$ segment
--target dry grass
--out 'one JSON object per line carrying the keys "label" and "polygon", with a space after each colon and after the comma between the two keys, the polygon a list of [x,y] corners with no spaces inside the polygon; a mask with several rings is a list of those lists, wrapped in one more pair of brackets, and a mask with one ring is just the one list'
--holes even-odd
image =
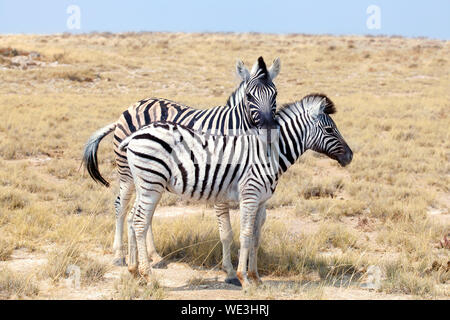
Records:
{"label": "dry grass", "polygon": [[308,300],[319,300],[324,299],[324,284],[314,284],[306,282],[297,281],[279,282],[274,281],[270,283],[264,283],[259,286],[251,286],[246,289],[246,295],[251,298],[262,300],[291,299],[295,296],[295,299]]}
{"label": "dry grass", "polygon": [[9,259],[15,247],[14,246],[13,242],[9,240],[9,241],[4,239],[0,239],[0,261],[5,261]]}
{"label": "dry grass", "polygon": [[187,285],[190,286],[198,286],[203,285],[208,283],[209,281],[203,277],[202,276],[194,275],[187,281]]}
{"label": "dry grass", "polygon": [[[321,226],[317,232],[306,236],[294,235],[288,232],[285,223],[270,219],[264,227],[262,243],[258,256],[259,271],[262,275],[281,276],[295,276],[302,279],[311,279],[318,273],[321,278],[334,283],[344,276],[355,276],[355,280],[359,277],[358,270],[368,265],[367,259],[358,257],[356,242],[357,238],[356,232],[337,224]],[[168,260],[183,262],[202,267],[211,268],[221,266],[221,245],[217,228],[217,223],[213,217],[199,216],[171,219],[156,220],[154,224],[155,240],[158,251]],[[238,259],[239,237],[235,232],[232,247],[232,263],[237,266]],[[328,250],[339,249],[341,253],[337,255],[324,255]],[[238,220],[234,219],[233,224],[233,229],[238,231]],[[193,282],[198,282],[196,277]]]}
{"label": "dry grass", "polygon": [[[0,126],[0,235],[7,242],[0,242],[0,261],[9,259],[12,248],[26,247],[35,250],[52,244],[63,259],[48,253],[56,268],[47,267],[48,278],[62,277],[66,264],[76,258],[66,249],[76,244],[82,246],[81,259],[86,249],[110,253],[114,227],[113,203],[118,188],[116,183],[110,190],[98,186],[79,168],[84,144],[92,132],[116,119],[127,106],[145,97],[164,97],[201,108],[223,104],[236,85],[232,80],[233,64],[238,57],[249,66],[262,54],[267,61],[280,56],[283,69],[276,81],[279,105],[296,100],[311,92],[325,92],[337,105],[338,113],[332,117],[354,152],[353,163],[344,169],[325,157],[308,151],[282,178],[276,193],[269,203],[269,219],[264,231],[259,264],[262,273],[268,275],[294,275],[308,279],[318,275],[321,281],[341,282],[352,276],[355,280],[369,264],[381,265],[384,278],[382,291],[433,297],[442,296],[441,286],[448,286],[448,276],[440,271],[427,272],[437,260],[444,265],[449,259],[448,249],[434,247],[450,229],[448,221],[450,173],[448,127],[450,46],[448,41],[379,37],[349,37],[247,34],[171,34],[159,33],[99,34],[85,35],[1,36],[0,42],[0,86],[0,111],[3,116]],[[220,263],[221,252],[215,220],[205,217],[167,219],[164,223],[155,222],[157,243],[161,254],[196,265],[211,267]],[[100,145],[99,158],[101,171],[110,181],[116,178],[111,136]],[[38,50],[43,65],[20,67],[11,63],[12,57]],[[124,279],[122,298],[147,296],[136,284]],[[314,227],[293,233],[282,222],[308,221]],[[83,269],[95,282],[104,271],[101,265]],[[164,195],[161,205],[172,205],[181,203],[176,196]],[[429,214],[430,208],[440,212],[439,219]],[[237,234],[232,251],[236,262]]]}
{"label": "dry grass", "polygon": [[166,294],[164,288],[162,288],[160,284],[156,278],[153,278],[151,282],[147,283],[142,279],[137,279],[129,274],[123,274],[120,279],[115,282],[114,286],[115,292],[112,299],[123,300],[159,300],[164,299]]}
{"label": "dry grass", "polygon": [[109,267],[105,264],[100,262],[81,253],[81,247],[77,245],[69,245],[65,247],[49,252],[47,265],[42,269],[42,276],[49,278],[53,281],[56,282],[62,278],[67,278],[74,267],[79,268],[80,272],[80,280],[82,285],[88,285],[102,280]]}
{"label": "dry grass", "polygon": [[7,298],[22,298],[27,297],[31,298],[38,295],[39,291],[38,287],[31,278],[23,275],[18,275],[13,271],[8,269],[2,268],[0,271],[0,297]]}

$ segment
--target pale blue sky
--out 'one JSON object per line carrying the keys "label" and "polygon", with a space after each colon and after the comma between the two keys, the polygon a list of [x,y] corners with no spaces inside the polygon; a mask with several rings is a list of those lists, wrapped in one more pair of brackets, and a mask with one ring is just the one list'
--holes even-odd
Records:
{"label": "pale blue sky", "polygon": [[[19,33],[36,33],[41,34],[69,32],[84,33],[95,31],[123,32],[130,31],[212,32],[245,32],[321,34],[398,35],[413,37],[424,36],[433,38],[450,40],[450,0],[339,0],[316,0],[312,1],[264,0],[255,1],[237,0],[146,0],[107,1],[103,0],[42,0],[38,1],[12,0],[0,0],[0,34]],[[367,29],[366,22],[369,16],[366,11],[369,5],[377,5],[381,11],[381,29]],[[66,12],[69,5],[77,5],[80,9],[80,29],[69,29],[66,22],[70,15]]]}

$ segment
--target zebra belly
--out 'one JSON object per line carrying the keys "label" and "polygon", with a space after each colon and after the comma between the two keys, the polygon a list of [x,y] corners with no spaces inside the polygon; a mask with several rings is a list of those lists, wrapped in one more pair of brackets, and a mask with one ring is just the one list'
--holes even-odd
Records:
{"label": "zebra belly", "polygon": [[216,186],[212,192],[209,185],[202,193],[201,188],[198,188],[198,184],[195,190],[193,184],[189,185],[189,184],[184,187],[184,183],[181,175],[176,175],[171,177],[167,186],[167,191],[180,196],[186,200],[197,200],[202,202],[211,203],[215,203],[223,201],[228,201],[235,202],[239,201],[239,194],[237,186],[233,184],[224,189],[222,185],[220,186]]}

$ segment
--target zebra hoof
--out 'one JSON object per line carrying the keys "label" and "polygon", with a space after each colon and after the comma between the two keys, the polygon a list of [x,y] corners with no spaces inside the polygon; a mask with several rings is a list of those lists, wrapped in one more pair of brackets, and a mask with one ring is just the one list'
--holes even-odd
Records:
{"label": "zebra hoof", "polygon": [[237,286],[241,287],[242,286],[241,283],[238,278],[226,278],[225,281],[225,283],[231,284]]}
{"label": "zebra hoof", "polygon": [[139,278],[140,276],[139,274],[137,265],[135,266],[131,266],[133,267],[128,266],[128,270],[131,275],[135,278]]}
{"label": "zebra hoof", "polygon": [[127,265],[124,257],[122,258],[115,258],[112,263],[114,264],[112,265],[119,266],[125,266]]}

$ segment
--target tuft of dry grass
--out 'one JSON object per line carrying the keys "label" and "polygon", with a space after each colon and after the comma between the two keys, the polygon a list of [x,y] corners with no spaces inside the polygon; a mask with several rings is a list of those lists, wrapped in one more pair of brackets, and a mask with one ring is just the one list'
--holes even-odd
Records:
{"label": "tuft of dry grass", "polygon": [[80,270],[80,279],[82,284],[89,285],[102,280],[109,267],[107,265],[89,257],[85,254],[81,254],[81,247],[78,245],[72,244],[49,253],[47,265],[42,269],[42,277],[49,277],[52,281],[56,282],[63,278],[67,278],[74,266]]}
{"label": "tuft of dry grass", "polygon": [[[181,217],[177,219],[167,221],[167,218],[163,221],[157,220],[154,223],[155,242],[157,246],[158,251],[164,258],[174,260],[192,263],[196,265],[211,266],[217,265],[221,260],[222,256],[221,247],[217,226],[215,221],[210,217],[196,215],[192,217]],[[187,230],[186,226],[193,226]]]}
{"label": "tuft of dry grass", "polygon": [[18,190],[12,190],[8,188],[2,187],[0,187],[0,204],[5,208],[10,210],[14,210],[21,209],[25,207],[29,204],[29,200],[26,195]]}
{"label": "tuft of dry grass", "polygon": [[74,245],[65,248],[59,249],[52,252],[48,255],[48,261],[43,271],[43,276],[48,277],[55,282],[62,278],[66,277],[68,274],[68,267],[71,265],[77,265],[80,260],[80,252],[78,247]]}
{"label": "tuft of dry grass", "polygon": [[343,188],[343,182],[342,178],[334,178],[332,179],[323,179],[320,181],[305,183],[301,191],[301,194],[304,199],[319,198],[325,198],[329,197],[332,198],[336,196],[338,192]]}
{"label": "tuft of dry grass", "polygon": [[397,293],[410,294],[425,297],[435,297],[438,292],[436,288],[436,282],[433,276],[423,274],[422,272],[419,272],[410,266],[408,266],[408,260],[403,258],[396,261],[392,261],[385,263],[384,267],[385,269],[386,277],[382,285],[382,290],[389,293]]}
{"label": "tuft of dry grass", "polygon": [[115,282],[114,285],[115,292],[112,299],[123,300],[162,300],[166,295],[164,288],[160,285],[159,281],[153,275],[153,279],[148,283],[141,279],[136,279],[131,275],[127,273],[121,275],[120,279]]}
{"label": "tuft of dry grass", "polygon": [[11,242],[13,241],[2,239],[0,237],[0,261],[4,261],[9,260],[10,257],[12,253],[15,248],[15,245]]}
{"label": "tuft of dry grass", "polygon": [[3,268],[0,271],[0,297],[8,298],[12,298],[33,297],[39,294],[39,288],[31,278],[20,275],[9,269]]}
{"label": "tuft of dry grass", "polygon": [[82,274],[83,278],[82,278],[86,284],[89,284],[96,283],[104,279],[104,275],[105,275],[109,268],[109,265],[107,265],[91,258],[89,259],[85,259],[84,264],[83,262]]}

